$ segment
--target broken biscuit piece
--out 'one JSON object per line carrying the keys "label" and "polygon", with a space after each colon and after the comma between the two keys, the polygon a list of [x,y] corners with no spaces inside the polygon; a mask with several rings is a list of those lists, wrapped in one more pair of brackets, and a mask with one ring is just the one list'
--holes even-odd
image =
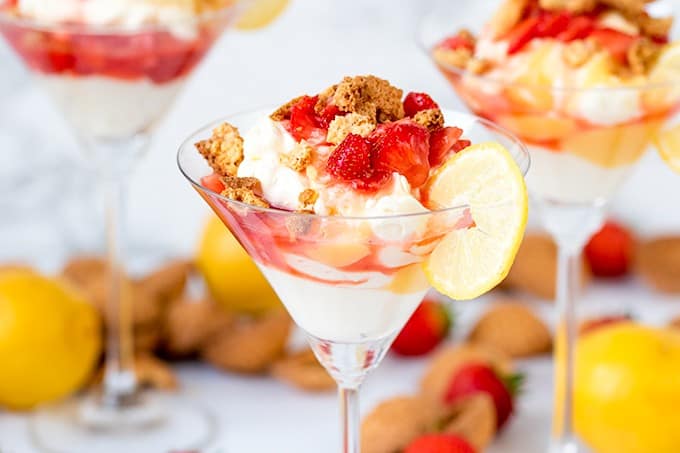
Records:
{"label": "broken biscuit piece", "polygon": [[238,167],[243,160],[243,139],[240,135],[237,128],[227,123],[224,123],[213,130],[212,136],[208,139],[199,142],[195,145],[198,150],[204,157],[213,170],[220,176],[236,176]]}
{"label": "broken biscuit piece", "polygon": [[414,122],[426,128],[431,132],[435,131],[444,127],[444,117],[440,109],[430,109],[421,111],[417,113],[413,118]]}
{"label": "broken biscuit piece", "polygon": [[237,177],[227,176],[222,179],[225,186],[225,188],[221,195],[236,201],[259,207],[268,208],[270,206],[261,195],[262,191],[260,182],[257,178],[249,177]]}
{"label": "broken biscuit piece", "polygon": [[341,143],[350,133],[366,137],[376,128],[376,122],[369,117],[358,113],[350,113],[343,116],[338,116],[330,123],[326,139],[328,143],[337,144]]}
{"label": "broken biscuit piece", "polygon": [[393,86],[386,80],[370,75],[368,76],[345,77],[341,83],[334,89],[333,102],[342,112],[357,113],[368,117],[373,121],[377,120],[379,122],[396,121],[405,117],[402,102],[403,91]]}
{"label": "broken biscuit piece", "polygon": [[627,58],[630,69],[634,75],[646,74],[656,61],[661,52],[660,46],[648,38],[642,38],[637,40],[632,44],[627,53]]}
{"label": "broken biscuit piece", "polygon": [[567,65],[573,68],[578,68],[582,66],[594,56],[597,50],[596,46],[592,41],[586,40],[575,40],[565,45],[562,54],[562,58]]}
{"label": "broken biscuit piece", "polygon": [[304,212],[314,212],[314,205],[318,199],[319,195],[317,192],[312,189],[307,189],[300,193],[299,198],[300,206],[300,210]]}
{"label": "broken biscuit piece", "polygon": [[439,47],[434,50],[433,56],[436,62],[442,65],[456,67],[454,68],[465,69],[473,57],[472,51],[468,48],[462,47],[455,50]]}
{"label": "broken biscuit piece", "polygon": [[313,155],[313,148],[309,145],[305,143],[298,143],[289,153],[280,155],[279,158],[281,163],[290,168],[298,172],[302,172],[311,164]]}
{"label": "broken biscuit piece", "polygon": [[554,11],[558,11],[565,10],[574,13],[581,13],[593,11],[598,6],[598,0],[539,0],[539,6],[543,9]]}

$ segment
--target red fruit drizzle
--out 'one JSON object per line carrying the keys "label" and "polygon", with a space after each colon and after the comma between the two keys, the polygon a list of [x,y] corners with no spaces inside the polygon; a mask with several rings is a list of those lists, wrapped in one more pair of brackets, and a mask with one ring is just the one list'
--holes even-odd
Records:
{"label": "red fruit drizzle", "polygon": [[198,63],[218,36],[220,28],[214,25],[201,27],[194,38],[186,39],[176,36],[168,31],[158,30],[116,35],[110,34],[90,34],[78,32],[41,30],[32,29],[28,26],[7,22],[0,24],[0,31],[17,53],[21,55],[30,68],[41,73],[77,76],[97,75],[126,80],[148,79],[154,83],[161,84],[175,80],[188,74]]}
{"label": "red fruit drizzle", "polygon": [[405,111],[406,116],[411,117],[415,116],[420,111],[439,108],[438,104],[426,93],[409,92],[402,103]]}

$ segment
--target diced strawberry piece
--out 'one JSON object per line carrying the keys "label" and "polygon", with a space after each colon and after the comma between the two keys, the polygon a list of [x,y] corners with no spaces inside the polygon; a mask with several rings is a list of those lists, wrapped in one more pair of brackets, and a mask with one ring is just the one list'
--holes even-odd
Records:
{"label": "diced strawberry piece", "polygon": [[409,92],[404,100],[403,104],[406,116],[413,117],[417,113],[424,110],[435,109],[439,108],[438,104],[426,93],[421,93]]}
{"label": "diced strawberry piece", "polygon": [[429,133],[427,129],[410,120],[406,119],[398,122],[387,124],[375,131],[369,138],[373,145],[372,162],[375,170],[389,173],[396,172],[406,177],[412,187],[419,187],[425,182],[428,176],[430,167],[428,158],[429,152]]}
{"label": "diced strawberry piece", "polygon": [[456,153],[472,145],[470,140],[460,140],[452,147],[451,152]]}
{"label": "diced strawberry piece", "polygon": [[626,275],[630,268],[633,256],[634,242],[633,238],[628,229],[612,221],[608,221],[590,240],[586,246],[584,252],[594,276],[603,277],[620,277]]}
{"label": "diced strawberry piece", "polygon": [[549,13],[544,15],[539,22],[537,29],[537,37],[556,37],[567,29],[573,17],[567,12],[561,12],[559,13]]}
{"label": "diced strawberry piece", "polygon": [[597,29],[591,33],[591,37],[604,48],[618,61],[622,63],[626,63],[628,51],[635,41],[636,41],[637,37],[613,29],[605,28],[603,29]]}
{"label": "diced strawberry piece", "polygon": [[327,104],[324,108],[319,114],[320,123],[323,127],[327,129],[332,121],[339,115],[344,115],[337,106],[333,104]]}
{"label": "diced strawberry piece", "polygon": [[363,180],[367,180],[372,176],[373,170],[371,166],[371,145],[368,140],[356,134],[349,134],[333,151],[330,155],[327,162],[327,170],[329,174],[343,181]]}
{"label": "diced strawberry piece", "polygon": [[353,188],[359,191],[368,192],[374,192],[378,190],[384,186],[391,178],[391,174],[386,172],[379,171],[373,170],[372,174],[370,177],[363,179],[359,179],[351,181],[351,184]]}
{"label": "diced strawberry piece", "polygon": [[325,135],[323,125],[316,113],[315,108],[319,96],[309,97],[311,96],[305,96],[291,107],[290,122],[290,131],[294,138],[298,141],[305,139],[309,140],[311,138],[320,135],[319,129]]}
{"label": "diced strawberry piece", "polygon": [[462,129],[455,127],[445,127],[430,134],[430,143],[429,162],[432,168],[444,162],[451,151],[458,141],[463,132]]}
{"label": "diced strawberry piece", "polygon": [[569,42],[580,39],[583,39],[589,36],[596,28],[596,22],[591,16],[579,16],[573,18],[569,23],[566,29],[557,35],[558,39],[564,42]]}
{"label": "diced strawberry piece", "polygon": [[455,435],[449,434],[428,434],[415,439],[412,443],[407,446],[403,453],[476,453],[475,449],[464,439]]}
{"label": "diced strawberry piece", "polygon": [[447,38],[442,41],[438,46],[438,47],[451,50],[459,50],[457,49],[465,48],[471,51],[474,51],[475,45],[474,41],[470,39],[468,35],[462,33],[458,33],[458,34]]}
{"label": "diced strawberry piece", "polygon": [[426,298],[420,305],[412,315],[393,343],[392,348],[397,354],[405,356],[418,356],[426,354],[431,351],[445,339],[448,335],[451,325],[449,314],[445,307],[437,301]]}
{"label": "diced strawberry piece", "polygon": [[201,185],[215,193],[220,194],[225,190],[225,186],[222,181],[220,176],[214,173],[207,176],[202,177],[200,181]]}
{"label": "diced strawberry piece", "polygon": [[530,17],[519,23],[514,29],[512,29],[506,37],[508,43],[508,54],[512,55],[523,49],[525,45],[529,43],[534,38],[538,36],[539,25],[541,20],[540,17]]}

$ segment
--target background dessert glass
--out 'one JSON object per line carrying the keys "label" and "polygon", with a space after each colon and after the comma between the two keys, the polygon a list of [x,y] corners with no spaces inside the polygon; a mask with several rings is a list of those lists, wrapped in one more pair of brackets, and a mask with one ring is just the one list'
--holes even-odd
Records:
{"label": "background dessert glass", "polygon": [[[202,411],[187,407],[164,409],[158,399],[140,398],[133,362],[131,299],[122,283],[124,274],[124,243],[120,219],[124,210],[124,195],[129,173],[148,146],[154,127],[167,111],[190,74],[223,31],[242,10],[236,1],[220,9],[194,16],[189,15],[166,24],[130,26],[46,23],[19,17],[11,12],[13,2],[0,2],[0,32],[29,68],[34,77],[53,99],[74,131],[106,196],[106,228],[110,281],[107,309],[107,330],[106,365],[101,395],[89,398],[75,408],[67,405],[39,413],[34,420],[33,433],[39,446],[49,451],[90,452],[153,451],[164,445],[166,450],[200,448],[212,435],[210,422]],[[103,441],[101,436],[108,433],[117,434]]]}
{"label": "background dessert glass", "polygon": [[[525,76],[511,83],[483,75],[475,74],[444,63],[434,55],[433,49],[443,39],[464,28],[478,33],[501,1],[481,8],[473,2],[462,2],[453,8],[449,2],[439,1],[427,12],[419,25],[417,40],[470,110],[509,129],[527,144],[532,158],[532,170],[527,180],[530,197],[545,227],[558,244],[557,308],[558,316],[555,356],[555,402],[550,452],[578,452],[579,444],[573,430],[573,356],[577,327],[576,302],[580,288],[581,253],[590,236],[603,224],[606,205],[658,134],[680,109],[680,70],[651,74],[650,80],[640,83],[633,79],[626,85],[608,86],[597,63],[588,66],[583,79],[584,86],[555,86],[550,75],[550,65],[541,66],[544,72],[527,64]],[[678,12],[678,3],[656,2],[658,15],[668,16]],[[671,34],[671,41],[679,36],[677,22]]]}
{"label": "background dessert glass", "polygon": [[[367,374],[379,364],[394,339],[430,288],[421,265],[443,237],[456,229],[471,226],[470,210],[464,205],[432,212],[378,217],[357,217],[323,216],[256,207],[228,199],[203,186],[200,180],[213,172],[193,144],[211,135],[211,129],[224,121],[218,121],[194,133],[181,147],[178,154],[178,164],[182,173],[230,230],[258,265],[298,326],[302,328],[317,358],[339,385],[343,453],[360,452],[358,394],[359,388]],[[445,111],[448,122],[464,129],[467,138],[475,143],[485,141],[499,142],[509,150],[524,175],[529,168],[529,156],[523,145],[513,136],[489,122],[470,115]],[[268,110],[236,115],[225,120],[242,130],[246,130],[276,108]],[[503,209],[502,205],[484,209]],[[236,276],[224,275],[225,280]]]}

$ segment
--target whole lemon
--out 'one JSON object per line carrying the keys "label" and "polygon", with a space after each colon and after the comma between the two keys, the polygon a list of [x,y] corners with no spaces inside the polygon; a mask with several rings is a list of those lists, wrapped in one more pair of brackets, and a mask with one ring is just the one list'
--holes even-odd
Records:
{"label": "whole lemon", "polygon": [[666,329],[658,329],[627,323],[598,330],[579,339],[576,353],[575,398],[575,425],[577,433],[597,453],[680,453],[680,356],[680,334]]}
{"label": "whole lemon", "polygon": [[29,271],[7,271],[0,273],[0,404],[13,409],[27,409],[37,404],[51,401],[66,396],[82,387],[93,371],[101,352],[101,322],[96,309],[70,289],[55,281]]}
{"label": "whole lemon", "polygon": [[260,314],[270,309],[280,307],[280,303],[278,298],[251,258],[221,221],[216,217],[212,217],[207,225],[200,242],[196,261],[198,268],[203,275],[213,297],[220,305],[227,309],[250,314]]}

